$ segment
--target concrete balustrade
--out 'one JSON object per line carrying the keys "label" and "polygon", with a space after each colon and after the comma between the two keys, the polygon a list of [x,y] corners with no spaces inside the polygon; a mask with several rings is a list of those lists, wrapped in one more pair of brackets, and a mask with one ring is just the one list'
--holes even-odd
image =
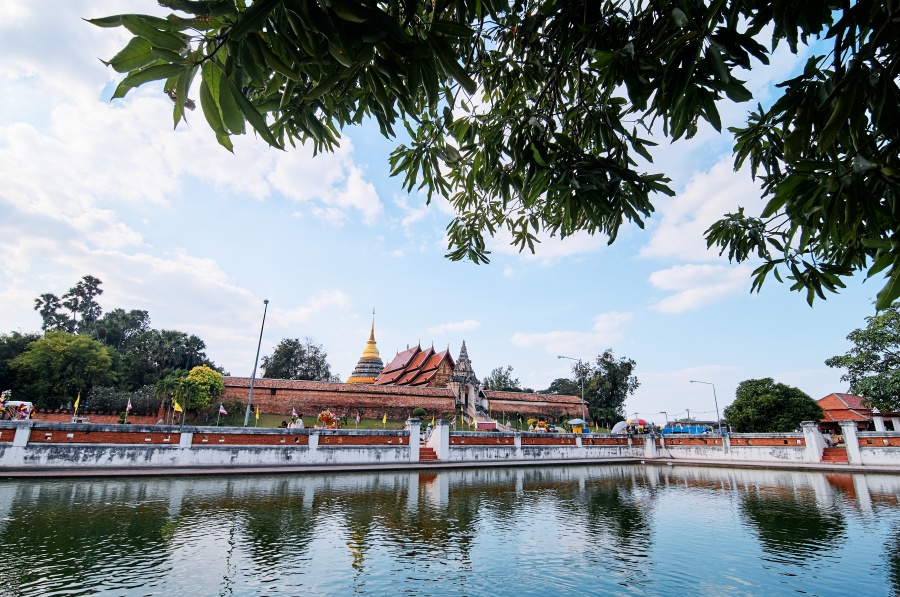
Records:
{"label": "concrete balustrade", "polygon": [[[406,465],[420,462],[420,418],[409,418],[405,430],[364,430],[276,429],[78,424],[35,421],[0,422],[0,469],[112,469],[194,467],[217,469],[233,467],[272,467],[302,465]],[[448,421],[438,419],[425,445],[433,449],[440,463],[505,463],[552,461],[591,461],[626,458],[653,461],[698,461],[744,463],[821,464],[826,443],[815,422],[803,422],[802,432],[763,434],[646,435],[630,436],[598,434],[515,433],[451,431]],[[900,466],[900,432],[857,433],[855,422],[842,423],[849,465]]]}

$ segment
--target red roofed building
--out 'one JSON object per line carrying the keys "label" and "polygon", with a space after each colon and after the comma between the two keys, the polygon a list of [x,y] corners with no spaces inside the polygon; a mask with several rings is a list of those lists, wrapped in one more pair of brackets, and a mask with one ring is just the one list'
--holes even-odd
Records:
{"label": "red roofed building", "polygon": [[433,347],[423,350],[419,345],[397,354],[374,381],[374,385],[386,385],[424,387],[447,387],[449,381],[455,367],[455,363],[448,351],[436,352]]}
{"label": "red roofed building", "polygon": [[832,430],[840,434],[840,421],[855,421],[859,430],[865,430],[872,427],[872,411],[866,404],[864,398],[850,394],[842,393],[833,393],[817,401],[823,410],[824,416],[819,426],[823,430]]}

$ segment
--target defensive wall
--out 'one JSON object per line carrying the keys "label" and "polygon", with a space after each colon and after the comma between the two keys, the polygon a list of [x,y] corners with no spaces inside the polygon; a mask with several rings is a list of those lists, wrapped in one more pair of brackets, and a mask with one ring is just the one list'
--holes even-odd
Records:
{"label": "defensive wall", "polygon": [[[453,414],[455,409],[455,396],[450,388],[418,387],[303,381],[257,378],[254,383],[253,404],[258,406],[262,412],[290,414],[293,409],[302,414],[313,414],[329,409],[339,416],[355,416],[357,412],[364,418],[380,418],[385,414],[392,419],[403,419],[409,416],[414,408],[420,407],[439,417]],[[226,377],[222,402],[246,402],[252,378]]]}
{"label": "defensive wall", "polygon": [[[814,422],[803,423],[803,432],[774,434],[635,435],[452,432],[446,420],[439,420],[427,442],[420,442],[420,419],[410,418],[407,430],[258,429],[254,428],[54,423],[41,421],[0,421],[0,470],[109,469],[151,469],[196,468],[223,471],[233,468],[348,465],[408,465],[430,460],[432,450],[438,461],[446,464],[570,462],[633,459],[663,462],[689,461],[694,462],[777,464],[821,464],[826,445]],[[847,465],[900,467],[900,432],[858,432],[850,421],[844,429]]]}

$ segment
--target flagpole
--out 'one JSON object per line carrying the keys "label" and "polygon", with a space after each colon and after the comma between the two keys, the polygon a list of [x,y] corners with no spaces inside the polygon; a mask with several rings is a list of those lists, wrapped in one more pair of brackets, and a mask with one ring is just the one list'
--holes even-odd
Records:
{"label": "flagpole", "polygon": [[220,409],[217,415],[217,421],[216,425],[217,427],[219,426],[219,422],[221,415],[221,411]]}

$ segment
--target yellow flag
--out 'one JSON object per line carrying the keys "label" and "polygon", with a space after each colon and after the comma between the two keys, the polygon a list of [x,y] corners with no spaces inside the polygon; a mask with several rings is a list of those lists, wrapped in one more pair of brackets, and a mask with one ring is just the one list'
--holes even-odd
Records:
{"label": "yellow flag", "polygon": [[434,415],[431,422],[432,427],[433,426],[435,425],[435,420]]}
{"label": "yellow flag", "polygon": [[75,402],[74,405],[74,410],[77,411],[80,401],[80,392],[79,392]]}
{"label": "yellow flag", "polygon": [[386,413],[384,413],[383,418],[383,424],[386,424],[387,418]]}
{"label": "yellow flag", "polygon": [[257,404],[256,408],[256,412],[255,414],[257,422],[259,419],[259,407]]}
{"label": "yellow flag", "polygon": [[183,411],[182,407],[178,404],[177,400],[173,400],[173,410],[176,412],[183,412]]}

